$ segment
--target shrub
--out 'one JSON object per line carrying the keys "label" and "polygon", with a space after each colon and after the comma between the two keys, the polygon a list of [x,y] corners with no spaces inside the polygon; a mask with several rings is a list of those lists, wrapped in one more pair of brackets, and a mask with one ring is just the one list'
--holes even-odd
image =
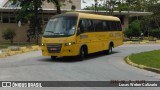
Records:
{"label": "shrub", "polygon": [[151,36],[155,37],[160,38],[160,29],[156,28],[158,29],[151,29],[149,32]]}
{"label": "shrub", "polygon": [[141,21],[137,20],[133,21],[129,26],[130,27],[126,29],[124,33],[125,33],[125,34],[128,38],[132,39],[132,37],[139,37],[142,31],[141,32],[141,28],[140,24],[141,26]]}
{"label": "shrub", "polygon": [[13,40],[16,35],[15,31],[12,29],[9,28],[7,29],[3,32],[2,33],[2,38],[4,38],[6,40],[10,40],[11,44],[13,44]]}

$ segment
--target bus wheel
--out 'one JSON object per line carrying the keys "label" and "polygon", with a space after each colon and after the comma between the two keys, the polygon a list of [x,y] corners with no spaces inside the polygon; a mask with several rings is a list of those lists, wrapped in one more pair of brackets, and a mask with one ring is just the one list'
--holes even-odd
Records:
{"label": "bus wheel", "polygon": [[56,56],[51,56],[51,59],[54,60],[56,59]]}
{"label": "bus wheel", "polygon": [[83,47],[80,49],[80,53],[78,57],[78,60],[82,61],[85,57],[86,53],[84,48]]}
{"label": "bus wheel", "polygon": [[112,49],[113,47],[110,43],[109,48],[108,50],[105,50],[105,54],[109,55],[110,54],[112,53]]}

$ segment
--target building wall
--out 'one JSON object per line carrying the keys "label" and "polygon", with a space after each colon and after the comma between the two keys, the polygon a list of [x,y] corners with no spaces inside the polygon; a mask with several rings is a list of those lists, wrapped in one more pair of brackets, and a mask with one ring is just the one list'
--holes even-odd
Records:
{"label": "building wall", "polygon": [[[81,0],[72,0],[73,3],[72,4],[68,2],[64,3],[64,4],[61,8],[61,9],[65,9],[66,11],[66,9],[70,10],[72,5],[75,5],[76,6],[76,10],[80,10],[81,8]],[[46,1],[45,0],[42,6],[43,9],[56,9],[56,8],[53,3],[49,3]]]}
{"label": "building wall", "polygon": [[[16,37],[14,38],[14,42],[26,42],[27,38],[27,34],[26,33],[28,29],[29,28],[27,24],[25,25],[20,26],[22,27],[18,27],[17,23],[0,23],[0,42],[8,42],[8,41],[2,38],[2,34],[5,30],[9,28],[15,31],[16,33]],[[32,42],[36,41],[36,39],[34,38],[32,38],[31,41]],[[41,41],[41,36],[43,35],[40,35],[39,41]],[[43,31],[45,26],[44,24]]]}

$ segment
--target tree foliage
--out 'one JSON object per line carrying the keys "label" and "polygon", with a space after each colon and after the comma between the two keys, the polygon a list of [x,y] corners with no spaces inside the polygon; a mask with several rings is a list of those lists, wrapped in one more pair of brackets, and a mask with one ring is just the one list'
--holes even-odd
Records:
{"label": "tree foliage", "polygon": [[38,43],[38,39],[39,35],[42,30],[42,28],[40,22],[41,22],[39,18],[40,18],[39,14],[37,13],[40,13],[42,11],[42,7],[41,6],[44,0],[11,0],[9,0],[14,2],[12,3],[19,2],[20,2],[20,5],[21,9],[19,11],[19,15],[17,16],[17,20],[22,22],[24,23],[28,23],[26,22],[30,21],[29,27],[30,27],[28,31],[29,32],[31,33],[29,34],[36,38],[37,45]]}
{"label": "tree foliage", "polygon": [[47,0],[49,4],[50,3],[53,3],[55,6],[57,10],[57,14],[61,14],[61,6],[66,5],[63,3],[68,2],[72,4],[72,0]]}
{"label": "tree foliage", "polygon": [[133,37],[139,37],[141,33],[141,21],[140,20],[137,20],[133,21],[125,31],[126,32],[124,32],[127,37],[131,39]]}
{"label": "tree foliage", "polygon": [[[160,36],[156,34],[158,33],[160,29],[160,0],[104,0],[104,2],[102,3],[98,3],[102,0],[95,0],[95,3],[97,3],[97,7],[95,7],[96,4],[91,5],[93,6],[88,6],[83,9],[88,10],[96,10],[100,11],[101,10],[105,11],[109,12],[108,11],[112,13],[114,11],[119,11],[120,14],[122,10],[123,11],[128,11],[129,14],[131,10],[132,11],[136,11],[145,12],[145,11],[149,12],[153,12],[153,15],[147,16],[136,17],[136,19],[132,20],[134,22],[131,22],[131,23],[125,33],[126,33],[127,36],[139,36],[140,32],[143,32],[145,36],[149,36],[151,35],[155,37],[159,37]],[[140,21],[141,22],[135,21],[133,20],[137,20],[138,18]]]}

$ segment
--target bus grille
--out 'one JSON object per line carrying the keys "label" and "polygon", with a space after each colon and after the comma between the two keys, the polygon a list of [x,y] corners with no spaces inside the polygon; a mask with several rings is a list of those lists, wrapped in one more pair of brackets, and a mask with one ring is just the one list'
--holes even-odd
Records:
{"label": "bus grille", "polygon": [[62,44],[47,44],[48,53],[60,53],[62,46]]}

